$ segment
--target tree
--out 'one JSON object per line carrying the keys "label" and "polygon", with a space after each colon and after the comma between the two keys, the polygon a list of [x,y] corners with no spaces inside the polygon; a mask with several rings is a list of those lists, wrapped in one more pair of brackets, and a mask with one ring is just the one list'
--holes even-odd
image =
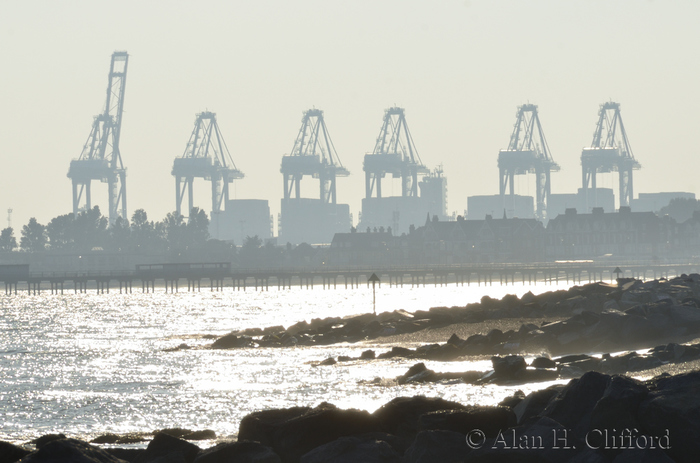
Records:
{"label": "tree", "polygon": [[190,212],[187,224],[187,229],[188,247],[197,248],[201,248],[209,238],[209,220],[205,211],[194,206]]}
{"label": "tree", "polygon": [[0,233],[0,250],[6,252],[10,252],[17,248],[17,242],[14,236],[13,229],[10,227],[3,229]]}
{"label": "tree", "polygon": [[74,233],[73,237],[76,249],[86,250],[87,251],[97,248],[105,248],[108,237],[107,227],[109,223],[107,218],[102,215],[98,206],[96,206],[91,209],[78,214],[74,221]]}
{"label": "tree", "polygon": [[73,247],[75,238],[74,233],[74,213],[68,213],[70,214],[61,215],[54,218],[50,221],[46,227],[46,232],[49,246],[53,250],[69,249]]}
{"label": "tree", "polygon": [[164,248],[163,226],[160,221],[157,226],[153,221],[149,221],[146,211],[142,209],[138,209],[133,213],[131,221],[131,238],[134,248],[137,253],[150,252],[155,252]]}
{"label": "tree", "polygon": [[131,231],[128,220],[121,217],[118,217],[113,225],[109,229],[109,241],[108,239],[109,246],[113,251],[122,252],[129,250],[131,246]]}
{"label": "tree", "polygon": [[175,212],[167,214],[163,222],[165,232],[168,245],[171,252],[180,253],[186,249],[186,225],[184,221],[184,216]]}
{"label": "tree", "polygon": [[46,228],[44,225],[38,223],[36,219],[33,217],[29,220],[28,224],[22,227],[20,245],[23,250],[31,252],[39,252],[45,250],[47,241]]}

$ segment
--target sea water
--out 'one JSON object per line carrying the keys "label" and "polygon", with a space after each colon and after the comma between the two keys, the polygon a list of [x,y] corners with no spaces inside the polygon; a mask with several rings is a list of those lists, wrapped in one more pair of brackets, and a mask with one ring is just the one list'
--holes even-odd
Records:
{"label": "sea water", "polygon": [[[422,394],[470,404],[495,404],[519,388],[526,392],[548,386],[542,383],[513,387],[468,385],[460,382],[416,385],[372,384],[373,378],[394,378],[405,373],[416,360],[400,359],[343,362],[330,366],[314,366],[314,362],[341,355],[356,357],[370,347],[381,353],[391,347],[367,342],[326,346],[216,350],[205,348],[212,343],[211,335],[219,336],[235,330],[278,325],[289,326],[299,321],[372,312],[372,289],[364,286],[351,289],[300,288],[238,291],[234,290],[168,293],[156,287],[156,293],[108,294],[24,294],[0,297],[0,440],[21,443],[51,432],[87,440],[104,433],[147,432],[164,428],[211,429],[221,438],[235,438],[241,418],[252,411],[329,402],[343,408],[356,408],[372,411],[396,397]],[[424,310],[438,306],[463,306],[487,295],[495,298],[567,288],[570,284],[546,285],[529,285],[390,287],[383,285],[376,289],[377,311]],[[488,370],[489,360],[449,362],[424,362],[436,371]],[[167,351],[185,343],[189,349]]]}

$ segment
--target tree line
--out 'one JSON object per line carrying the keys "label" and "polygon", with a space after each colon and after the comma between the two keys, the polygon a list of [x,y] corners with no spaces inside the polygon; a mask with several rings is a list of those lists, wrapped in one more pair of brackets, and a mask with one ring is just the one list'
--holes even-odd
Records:
{"label": "tree line", "polygon": [[12,228],[5,228],[0,233],[0,250],[5,252],[18,251],[35,253],[48,251],[85,252],[91,251],[164,253],[171,252],[178,253],[203,250],[209,241],[209,219],[205,211],[195,207],[187,218],[175,212],[167,214],[163,221],[150,221],[145,210],[139,209],[134,212],[130,220],[119,217],[111,227],[107,218],[103,216],[98,206],[91,209],[82,211],[77,214],[69,213],[55,217],[45,225],[32,218],[21,228],[19,244]]}

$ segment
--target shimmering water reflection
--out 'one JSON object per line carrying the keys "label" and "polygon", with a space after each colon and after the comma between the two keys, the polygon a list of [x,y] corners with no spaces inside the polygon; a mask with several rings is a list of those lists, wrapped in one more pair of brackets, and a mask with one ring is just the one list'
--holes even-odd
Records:
{"label": "shimmering water reflection", "polygon": [[[0,322],[0,440],[23,442],[47,433],[57,433],[87,439],[106,432],[119,433],[151,431],[171,427],[215,430],[220,437],[235,435],[241,418],[252,411],[268,408],[313,405],[326,401],[344,408],[352,407],[372,411],[395,397],[422,394],[468,403],[494,404],[514,392],[515,388],[459,384],[384,386],[365,383],[376,377],[391,378],[402,375],[414,360],[398,359],[340,363],[325,367],[314,367],[310,362],[341,355],[356,356],[373,345],[363,344],[275,349],[212,350],[201,348],[213,342],[204,335],[221,335],[237,329],[293,324],[301,320],[371,312],[372,290],[364,287],[353,289],[303,289],[255,291],[233,291],[190,293],[76,294],[3,297]],[[463,306],[487,294],[493,297],[566,288],[566,286],[538,285],[389,288],[385,285],[377,289],[377,311],[423,310],[436,306]],[[426,362],[427,366],[437,371],[486,370],[489,362]],[[185,343],[192,348],[169,353],[164,350]],[[541,383],[520,388],[526,392],[548,386]]]}

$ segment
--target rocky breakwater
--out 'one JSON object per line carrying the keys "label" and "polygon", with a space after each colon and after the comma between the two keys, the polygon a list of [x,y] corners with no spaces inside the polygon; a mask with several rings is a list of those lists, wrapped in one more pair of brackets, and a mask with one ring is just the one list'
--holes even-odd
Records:
{"label": "rocky breakwater", "polygon": [[35,450],[0,442],[0,462],[62,462],[147,463],[164,462],[209,463],[228,461],[279,463],[363,462],[368,463],[423,463],[439,461],[488,462],[561,462],[568,461],[601,463],[650,462],[696,462],[700,451],[700,371],[673,376],[665,374],[644,382],[627,377],[590,372],[564,385],[557,385],[525,395],[519,392],[495,406],[477,406],[421,396],[395,398],[372,413],[362,410],[344,410],[327,403],[312,407],[263,410],[247,415],[240,424],[238,441],[222,443],[207,449],[164,433],[157,433],[146,449],[107,449],[63,436],[50,436],[37,442]]}
{"label": "rocky breakwater", "polygon": [[[209,346],[216,349],[326,345],[343,342],[353,343],[455,325],[466,325],[497,320],[524,319],[538,321],[534,323],[523,323],[518,330],[503,331],[496,329],[470,337],[458,346],[460,355],[473,355],[535,350],[546,350],[554,354],[590,351],[606,352],[650,345],[655,341],[669,340],[700,333],[700,274],[691,274],[668,280],[643,281],[630,279],[619,279],[617,284],[594,283],[536,295],[528,293],[519,298],[513,295],[508,295],[499,300],[485,297],[479,302],[460,307],[436,307],[426,311],[409,312],[397,310],[376,315],[368,314],[301,321],[287,328],[280,326],[239,330],[218,338]],[[186,344],[173,350],[189,348]]]}

